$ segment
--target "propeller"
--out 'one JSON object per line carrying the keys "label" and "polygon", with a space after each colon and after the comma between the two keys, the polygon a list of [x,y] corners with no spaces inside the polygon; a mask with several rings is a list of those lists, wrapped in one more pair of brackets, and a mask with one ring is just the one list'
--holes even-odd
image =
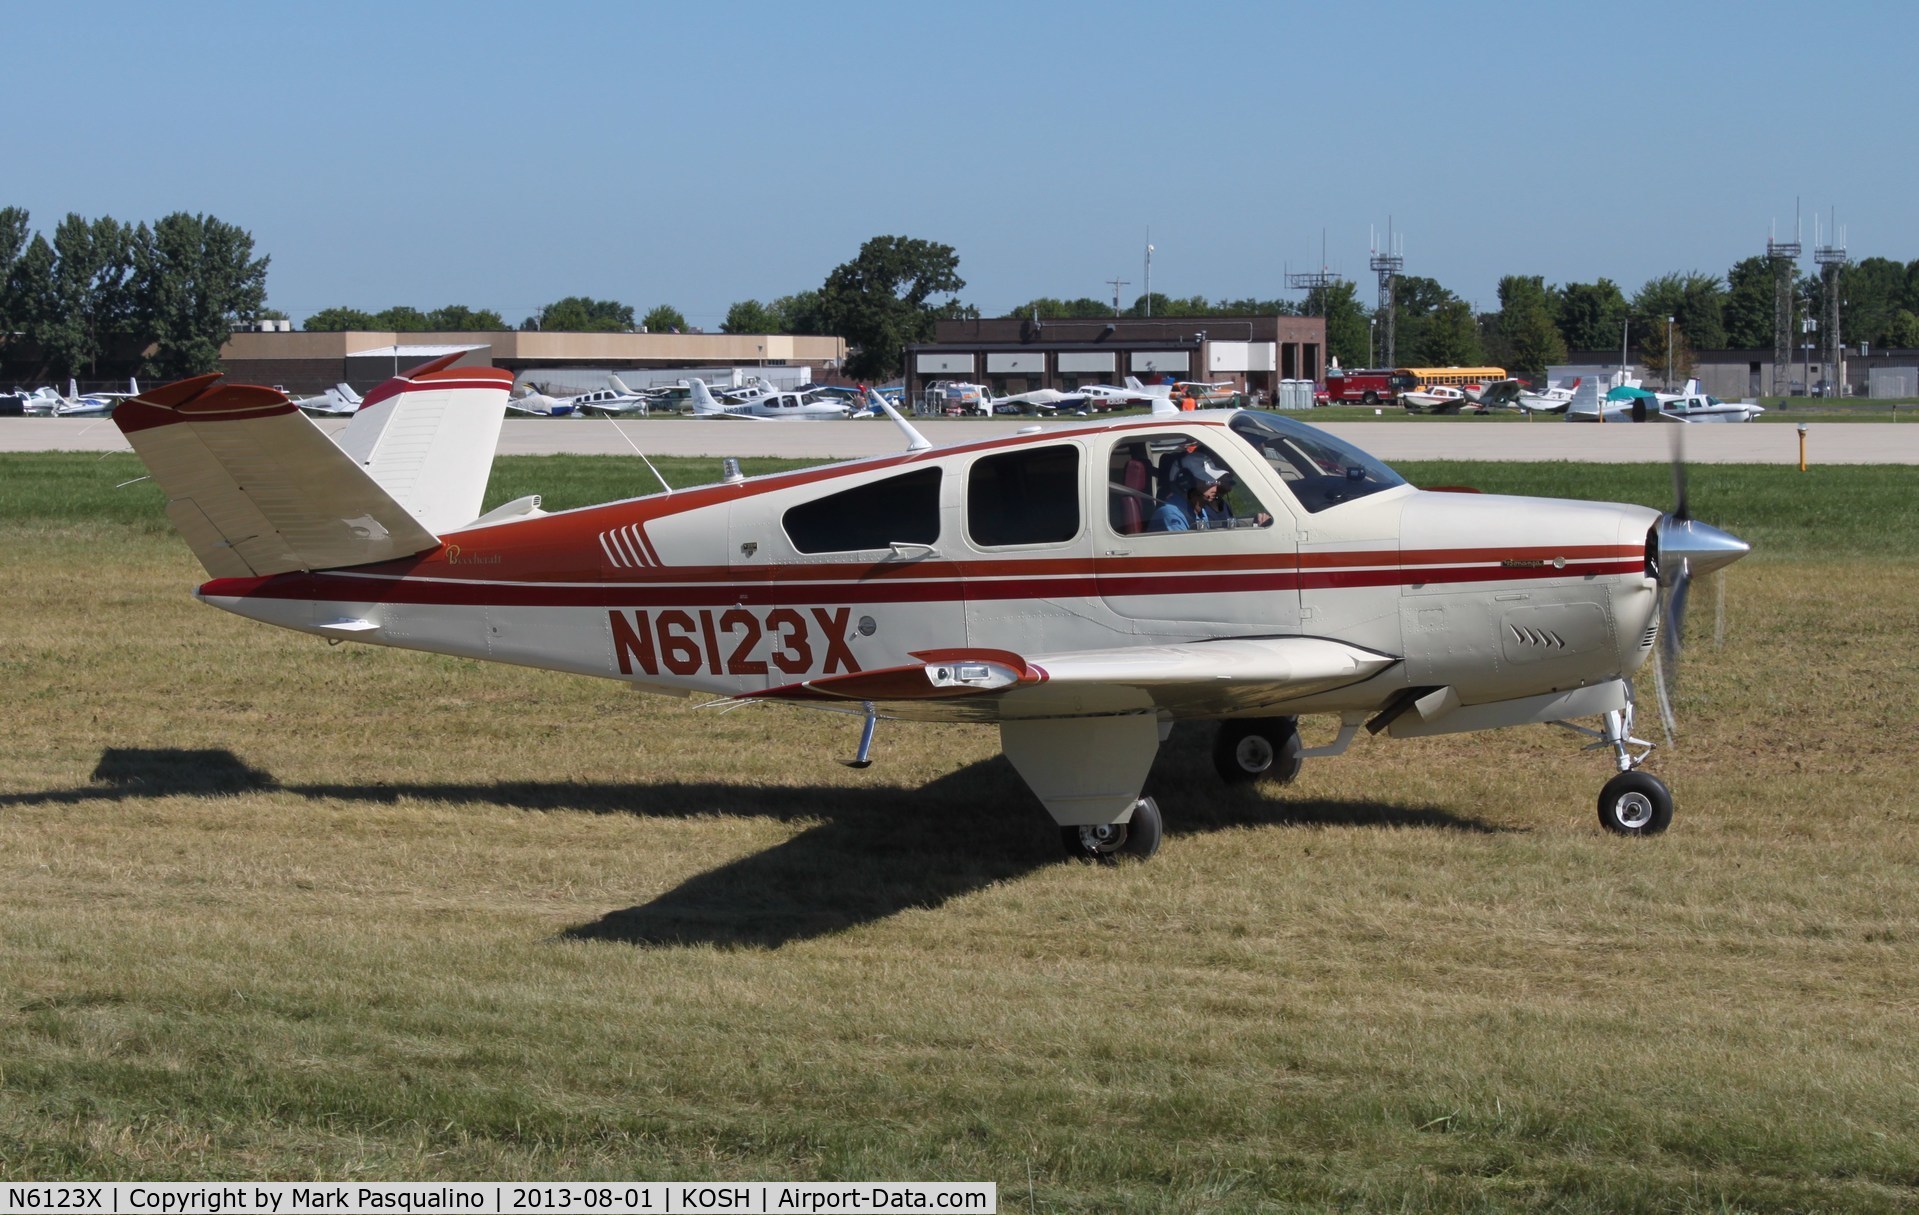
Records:
{"label": "propeller", "polygon": [[1660,590],[1659,613],[1660,624],[1659,643],[1654,655],[1655,687],[1662,724],[1670,746],[1677,727],[1672,705],[1683,642],[1685,617],[1693,578],[1720,570],[1750,552],[1750,545],[1734,535],[1691,518],[1682,438],[1684,425],[1673,427],[1672,463],[1675,508],[1657,523],[1655,564]]}

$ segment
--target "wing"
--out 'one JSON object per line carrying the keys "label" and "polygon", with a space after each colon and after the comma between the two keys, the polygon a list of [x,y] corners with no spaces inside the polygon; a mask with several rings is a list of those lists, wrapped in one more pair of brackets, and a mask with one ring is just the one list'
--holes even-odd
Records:
{"label": "wing", "polygon": [[822,678],[752,693],[740,699],[769,699],[849,707],[870,704],[884,715],[905,719],[987,721],[1108,715],[1158,709],[1179,717],[1205,718],[1252,712],[1368,679],[1401,661],[1395,657],[1318,637],[1226,639],[1025,657],[1002,650],[964,649],[916,652],[914,664]]}

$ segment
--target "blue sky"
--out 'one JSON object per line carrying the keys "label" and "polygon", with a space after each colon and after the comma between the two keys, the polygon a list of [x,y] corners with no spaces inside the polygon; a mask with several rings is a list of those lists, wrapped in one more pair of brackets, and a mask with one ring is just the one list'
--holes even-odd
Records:
{"label": "blue sky", "polygon": [[967,300],[994,316],[1034,296],[1109,298],[1116,276],[1138,295],[1150,228],[1153,289],[1175,296],[1288,298],[1283,272],[1327,265],[1372,291],[1367,234],[1392,218],[1411,273],[1430,276],[1488,309],[1501,273],[1543,274],[1552,283],[1610,277],[1630,293],[1652,275],[1695,269],[1718,274],[1792,226],[1795,205],[1838,218],[1854,256],[1919,257],[1919,166],[1904,82],[1919,33],[1919,9],[1909,4],[1574,4],[1004,3],[327,3],[0,3],[13,68],[0,135],[1,205],[24,206],[47,235],[65,213],[148,221],[175,210],[204,211],[248,229],[271,259],[268,302],[298,319],[326,306],[492,306],[515,324],[542,304],[573,293],[680,309],[693,324],[716,329],[730,302],[812,289],[872,235],[909,235],[955,246]]}

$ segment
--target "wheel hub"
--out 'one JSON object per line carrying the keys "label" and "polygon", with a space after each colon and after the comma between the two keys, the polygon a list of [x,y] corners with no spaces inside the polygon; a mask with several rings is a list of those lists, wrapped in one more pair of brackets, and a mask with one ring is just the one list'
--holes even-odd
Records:
{"label": "wheel hub", "polygon": [[1235,759],[1244,771],[1251,773],[1258,773],[1267,770],[1274,763],[1275,753],[1270,741],[1259,735],[1250,735],[1238,742],[1235,752]]}
{"label": "wheel hub", "polygon": [[1619,797],[1615,803],[1614,815],[1622,826],[1633,829],[1643,828],[1652,818],[1654,811],[1652,801],[1644,793],[1630,792]]}

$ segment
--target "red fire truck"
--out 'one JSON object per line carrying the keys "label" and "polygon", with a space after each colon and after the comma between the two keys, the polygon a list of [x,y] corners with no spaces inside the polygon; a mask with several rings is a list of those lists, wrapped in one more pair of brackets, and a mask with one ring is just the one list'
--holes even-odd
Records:
{"label": "red fire truck", "polygon": [[1417,387],[1411,376],[1391,369],[1372,369],[1368,370],[1331,368],[1326,373],[1326,394],[1330,404],[1359,403],[1374,405],[1394,402],[1401,392],[1411,391]]}

